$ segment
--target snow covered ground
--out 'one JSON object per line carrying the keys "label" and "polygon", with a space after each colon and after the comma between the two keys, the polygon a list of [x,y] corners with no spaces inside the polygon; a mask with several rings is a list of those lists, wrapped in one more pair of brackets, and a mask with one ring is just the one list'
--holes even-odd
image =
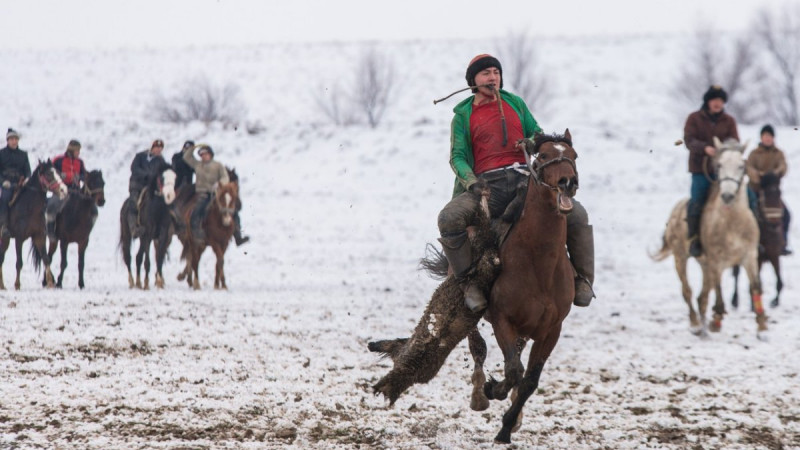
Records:
{"label": "snow covered ground", "polygon": [[[87,252],[86,290],[77,290],[77,255],[72,248],[63,291],[43,290],[27,259],[20,292],[0,292],[0,448],[490,448],[507,402],[495,403],[481,414],[469,410],[471,360],[463,343],[431,383],[411,388],[391,409],[369,389],[391,366],[365,350],[369,339],[408,336],[437,283],[416,269],[426,243],[437,238],[436,215],[449,198],[453,181],[448,161],[449,122],[455,99],[434,107],[430,102],[462,85],[465,65],[473,55],[489,50],[485,41],[375,44],[398,62],[400,92],[380,128],[326,126],[313,104],[312,89],[338,82],[356,85],[352,68],[363,44],[328,44],[68,52],[0,50],[0,58],[15,69],[0,72],[4,95],[0,123],[19,129],[32,161],[62,152],[71,137],[82,140],[87,166],[104,170],[107,197]],[[541,41],[544,64],[554,77],[555,102],[543,113],[533,112],[547,132],[571,130],[579,156],[580,198],[596,229],[598,299],[590,308],[573,310],[565,322],[562,337],[542,375],[539,392],[527,402],[522,430],[512,436],[514,448],[800,448],[800,341],[797,257],[783,258],[785,286],[781,308],[769,311],[770,341],[756,340],[754,315],[746,310],[730,311],[721,332],[704,341],[688,333],[688,315],[671,262],[653,263],[647,253],[657,248],[670,209],[689,190],[685,148],[675,146],[688,110],[676,109],[668,92],[683,42],[670,36]],[[227,251],[227,293],[211,289],[213,256],[208,251],[201,265],[202,292],[177,282],[179,243],[174,243],[165,270],[166,290],[130,290],[118,250],[118,209],[126,196],[129,160],[157,137],[166,140],[168,157],[187,139],[211,143],[220,159],[241,173],[244,225],[253,242]],[[257,135],[238,129],[169,126],[148,119],[146,106],[153,89],[172,87],[196,73],[241,85],[251,121],[259,120],[267,130]],[[800,166],[800,131],[778,126],[777,141],[789,157],[790,173],[782,188],[790,209],[800,214],[800,183],[793,170]],[[503,360],[485,323],[481,326],[490,348],[486,369],[499,378]],[[762,272],[766,299],[774,296],[774,277],[769,267]],[[740,125],[740,135],[754,143],[761,124]],[[3,268],[6,281],[13,280],[14,254],[9,251]],[[692,264],[691,281],[699,288],[699,268]],[[792,225],[791,241],[800,242],[797,225]],[[733,282],[727,277],[723,288],[729,296]]]}

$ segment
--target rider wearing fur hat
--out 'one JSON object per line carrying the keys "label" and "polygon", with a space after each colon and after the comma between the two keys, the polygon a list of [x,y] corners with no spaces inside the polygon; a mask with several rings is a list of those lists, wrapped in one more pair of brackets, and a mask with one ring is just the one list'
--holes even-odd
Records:
{"label": "rider wearing fur hat", "polygon": [[26,152],[18,148],[18,144],[20,137],[19,133],[12,128],[8,128],[6,138],[7,142],[7,146],[0,150],[0,184],[3,188],[0,192],[0,237],[10,237],[7,227],[9,207],[9,203],[13,195],[14,188],[19,185],[22,181],[30,177],[31,171],[29,160]]}
{"label": "rider wearing fur hat", "polygon": [[[53,165],[60,174],[63,182],[71,189],[80,189],[81,182],[85,181],[87,173],[85,165],[79,156],[81,151],[81,143],[74,139],[69,141],[66,152],[58,156],[53,159]],[[55,228],[56,218],[66,202],[67,197],[62,198],[60,195],[53,195],[48,200],[45,215],[48,238],[52,240],[56,240],[55,233]]]}
{"label": "rider wearing fur hat", "polygon": [[[439,214],[438,222],[443,250],[456,277],[466,274],[474,261],[466,232],[480,192],[487,185],[490,189],[489,209],[492,217],[499,217],[515,197],[518,183],[527,181],[528,174],[524,150],[533,144],[530,139],[542,130],[521,98],[503,89],[502,66],[496,58],[482,53],[471,60],[466,71],[466,81],[475,94],[456,105],[451,126],[450,165],[456,176],[452,199]],[[588,216],[582,205],[574,200],[574,209],[567,219],[568,250],[577,273],[575,306],[588,306],[594,296],[591,286],[594,279],[594,252],[592,226],[588,224]],[[487,301],[483,292],[476,286],[466,284],[462,286],[465,294],[465,303],[473,311],[481,311],[487,307]]]}

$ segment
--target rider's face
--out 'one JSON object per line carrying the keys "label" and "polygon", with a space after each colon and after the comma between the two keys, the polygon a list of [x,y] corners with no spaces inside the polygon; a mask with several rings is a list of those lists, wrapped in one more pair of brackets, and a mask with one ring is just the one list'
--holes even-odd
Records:
{"label": "rider's face", "polygon": [[[475,77],[475,84],[479,86],[489,84],[493,84],[498,90],[500,86],[501,78],[499,69],[495,67],[490,67],[478,73]],[[482,87],[477,90],[485,96],[493,96],[494,92],[491,88]]]}
{"label": "rider's face", "polygon": [[774,145],[774,138],[771,134],[767,132],[768,133],[763,133],[761,136],[761,141],[765,146],[770,147]]}
{"label": "rider's face", "polygon": [[8,138],[7,139],[7,143],[9,148],[16,149],[18,145],[19,139],[20,138],[14,137],[10,137]]}
{"label": "rider's face", "polygon": [[725,102],[720,98],[715,98],[708,101],[708,106],[709,110],[712,114],[716,114],[720,112],[724,109]]}

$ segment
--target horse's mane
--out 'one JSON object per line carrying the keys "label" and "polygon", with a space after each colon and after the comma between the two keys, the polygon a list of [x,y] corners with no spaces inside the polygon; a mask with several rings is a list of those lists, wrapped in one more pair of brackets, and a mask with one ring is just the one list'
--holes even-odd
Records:
{"label": "horse's mane", "polygon": [[565,143],[571,147],[572,147],[572,141],[563,135],[555,133],[552,134],[538,133],[533,137],[534,147],[533,154],[539,153],[540,146],[548,142],[559,143]]}
{"label": "horse's mane", "polygon": [[157,181],[161,174],[168,169],[170,169],[173,167],[168,163],[166,161],[162,160],[162,162],[148,177],[147,182],[147,186],[151,189],[157,189]]}

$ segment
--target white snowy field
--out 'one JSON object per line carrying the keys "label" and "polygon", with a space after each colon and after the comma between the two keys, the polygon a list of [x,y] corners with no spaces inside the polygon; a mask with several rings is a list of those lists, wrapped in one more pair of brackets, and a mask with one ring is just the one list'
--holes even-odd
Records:
{"label": "white snowy field", "polygon": [[[391,363],[365,351],[368,340],[408,336],[437,284],[416,268],[426,244],[437,238],[436,216],[451,194],[452,176],[448,164],[449,124],[456,98],[434,107],[430,101],[462,86],[466,62],[489,49],[484,41],[376,44],[395,59],[400,72],[398,93],[384,123],[378,128],[328,126],[314,107],[312,90],[337,82],[357,86],[352,69],[363,44],[330,44],[65,52],[0,50],[0,58],[15,69],[0,72],[4,95],[0,125],[18,128],[32,161],[62,152],[70,138],[82,140],[87,166],[104,170],[107,197],[87,252],[86,290],[77,290],[77,254],[72,248],[62,291],[43,290],[25,252],[21,291],[0,291],[0,448],[490,448],[508,402],[494,402],[486,412],[469,410],[471,361],[465,343],[458,346],[433,382],[411,388],[391,409],[369,387],[388,371]],[[555,75],[554,100],[545,111],[533,113],[547,132],[572,131],[581,180],[578,198],[587,208],[595,228],[598,297],[589,309],[574,309],[565,322],[561,338],[542,375],[538,393],[527,402],[522,430],[512,436],[512,448],[800,448],[800,310],[797,256],[783,259],[784,288],[781,308],[769,310],[769,341],[756,340],[754,315],[745,308],[728,312],[721,332],[703,341],[688,332],[688,315],[671,262],[653,263],[647,253],[660,246],[664,224],[674,203],[688,194],[687,150],[674,146],[689,110],[676,108],[668,92],[684,41],[668,36],[542,41],[543,64]],[[179,243],[174,243],[165,270],[166,290],[130,290],[117,246],[119,208],[127,192],[130,159],[157,137],[166,140],[168,157],[188,138],[213,145],[218,158],[241,173],[244,228],[253,241],[226,254],[227,293],[211,289],[213,257],[208,251],[201,265],[202,292],[177,282]],[[201,71],[214,80],[238,82],[248,107],[248,120],[262,122],[264,132],[161,124],[147,117],[146,106],[154,88],[170,88]],[[791,167],[782,189],[791,210],[800,214],[800,185],[793,171],[800,166],[800,132],[792,127],[777,127],[777,145],[785,150]],[[481,328],[489,346],[488,373],[501,378],[502,357],[485,322]],[[767,301],[774,296],[774,277],[769,266],[761,272]],[[739,135],[755,144],[760,124],[742,124]],[[2,267],[7,286],[13,283],[13,249]],[[699,268],[691,264],[691,281],[699,288]],[[797,225],[792,225],[790,241],[800,242]],[[729,297],[733,281],[726,277],[725,295]]]}

